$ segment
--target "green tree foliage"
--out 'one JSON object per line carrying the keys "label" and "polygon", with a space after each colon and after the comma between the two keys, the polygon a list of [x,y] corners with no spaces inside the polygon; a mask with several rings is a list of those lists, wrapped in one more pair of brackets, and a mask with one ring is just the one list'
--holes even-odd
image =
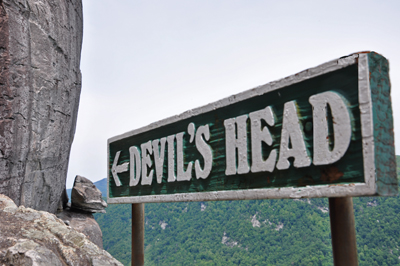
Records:
{"label": "green tree foliage", "polygon": [[[333,265],[328,206],[328,199],[308,199],[296,200],[285,199],[281,200],[221,201],[211,202],[192,202],[145,204],[145,264],[149,266],[156,265],[199,265],[203,266],[236,265]],[[353,199],[356,225],[359,265],[371,266],[375,265],[384,266],[400,265],[400,210],[399,197],[363,197]],[[104,248],[125,265],[130,265],[131,248],[131,205],[108,205],[107,214],[96,214],[95,217],[103,232]],[[400,157],[397,157],[397,170],[399,178]]]}

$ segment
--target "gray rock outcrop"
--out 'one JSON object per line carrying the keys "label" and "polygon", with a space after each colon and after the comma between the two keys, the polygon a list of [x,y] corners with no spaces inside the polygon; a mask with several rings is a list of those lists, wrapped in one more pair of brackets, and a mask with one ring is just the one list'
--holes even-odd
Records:
{"label": "gray rock outcrop", "polygon": [[22,205],[35,209],[56,212],[65,184],[71,144],[74,136],[81,87],[80,58],[82,39],[82,0],[1,0],[0,5],[0,163],[0,193],[7,195],[14,200],[17,205]]}
{"label": "gray rock outcrop", "polygon": [[80,265],[86,265],[101,266],[111,265],[122,266],[122,264],[115,259],[107,252],[101,249],[93,243],[83,234],[66,225],[63,221],[59,219],[53,214],[42,211],[38,211],[22,206],[17,207],[11,199],[6,196],[0,194],[0,265],[30,266],[39,265],[49,266]]}
{"label": "gray rock outcrop", "polygon": [[94,213],[106,213],[105,208],[107,207],[107,203],[102,199],[102,194],[100,190],[88,179],[84,177],[78,175],[75,179],[73,187],[71,193],[71,209],[75,209],[87,212]]}
{"label": "gray rock outcrop", "polygon": [[69,210],[65,210],[55,215],[65,223],[77,231],[82,233],[86,235],[89,240],[95,244],[100,248],[103,249],[103,243],[102,232],[98,224],[91,213],[85,213],[73,212]]}

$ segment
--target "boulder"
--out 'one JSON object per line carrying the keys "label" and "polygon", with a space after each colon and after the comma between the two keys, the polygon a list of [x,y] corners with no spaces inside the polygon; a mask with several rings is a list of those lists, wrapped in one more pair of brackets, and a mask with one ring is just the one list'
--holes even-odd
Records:
{"label": "boulder", "polygon": [[13,239],[15,244],[7,250],[4,260],[10,265],[30,265],[53,266],[61,266],[63,265],[59,258],[50,250],[42,246],[31,240],[25,239]]}
{"label": "boulder", "polygon": [[83,234],[68,226],[60,219],[53,214],[46,212],[18,206],[8,197],[0,194],[0,265],[28,266],[41,265],[49,266],[68,265],[86,265],[101,266],[110,265],[121,266],[123,265],[110,255],[110,254],[93,243]]}
{"label": "boulder", "polygon": [[100,248],[103,249],[103,245],[102,232],[98,224],[91,213],[78,212],[74,212],[66,209],[61,212],[56,214],[57,217],[62,220],[65,224],[70,226],[77,231],[82,233],[86,235],[89,240],[95,244]]}
{"label": "boulder", "polygon": [[92,213],[106,213],[105,208],[107,207],[107,203],[102,199],[102,194],[100,190],[88,179],[84,177],[78,175],[75,179],[73,187],[71,193],[71,209],[74,209]]}
{"label": "boulder", "polygon": [[83,22],[81,0],[1,0],[0,5],[0,163],[0,193],[7,195],[19,205],[55,213],[59,204],[61,195],[65,187],[70,150],[74,135],[81,88],[80,55],[81,51]]}

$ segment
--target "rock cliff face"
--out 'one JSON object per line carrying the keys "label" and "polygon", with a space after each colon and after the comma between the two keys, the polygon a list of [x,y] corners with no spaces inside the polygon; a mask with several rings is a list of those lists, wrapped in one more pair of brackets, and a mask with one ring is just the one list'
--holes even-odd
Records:
{"label": "rock cliff face", "polygon": [[122,266],[122,264],[115,259],[108,253],[100,248],[89,240],[85,235],[68,226],[54,215],[47,212],[34,210],[23,206],[17,207],[11,199],[5,196],[0,194],[0,265],[30,266],[39,265],[48,266],[81,265],[105,266],[109,265]]}
{"label": "rock cliff face", "polygon": [[7,195],[14,200],[16,204],[35,209],[55,212],[64,189],[71,144],[74,136],[81,86],[80,57],[82,38],[82,0],[0,0],[0,161],[0,193]]}

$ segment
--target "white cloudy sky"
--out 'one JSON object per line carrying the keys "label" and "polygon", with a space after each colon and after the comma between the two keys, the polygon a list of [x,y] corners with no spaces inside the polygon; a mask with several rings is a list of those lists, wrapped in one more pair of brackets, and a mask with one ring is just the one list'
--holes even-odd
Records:
{"label": "white cloudy sky", "polygon": [[[296,73],[303,70],[354,52],[369,50],[375,51],[389,58],[396,137],[400,141],[400,48],[400,0],[356,0],[314,1],[284,0],[280,1],[254,0],[122,0],[115,1],[95,0],[83,0],[84,16],[84,36],[81,66],[83,81],[77,128],[70,158],[67,187],[72,187],[74,177],[79,174],[95,181],[105,178],[107,174],[107,139],[126,132],[240,92]],[[399,154],[399,143],[395,152]]]}

